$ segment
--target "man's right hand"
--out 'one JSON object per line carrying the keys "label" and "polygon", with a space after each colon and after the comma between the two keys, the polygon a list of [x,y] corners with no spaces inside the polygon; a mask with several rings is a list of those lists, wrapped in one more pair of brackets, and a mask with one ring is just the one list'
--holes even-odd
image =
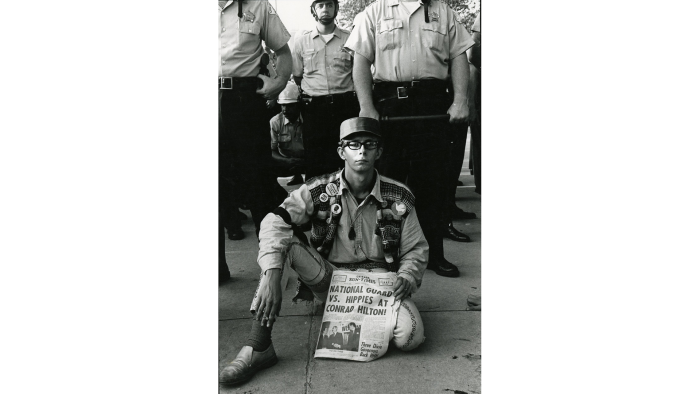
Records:
{"label": "man's right hand", "polygon": [[259,290],[260,292],[257,303],[254,307],[256,311],[256,320],[261,320],[261,326],[271,327],[278,316],[281,306],[282,293],[281,284],[281,269],[268,269],[262,277]]}
{"label": "man's right hand", "polygon": [[378,120],[379,120],[380,117],[378,112],[374,106],[371,106],[367,108],[361,108],[360,112],[359,113],[359,117],[365,117],[372,118]]}

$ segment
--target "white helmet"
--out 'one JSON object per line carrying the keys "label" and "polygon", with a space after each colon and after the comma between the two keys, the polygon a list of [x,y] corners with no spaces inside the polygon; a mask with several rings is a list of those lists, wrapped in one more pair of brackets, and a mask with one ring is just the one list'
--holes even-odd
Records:
{"label": "white helmet", "polygon": [[279,94],[277,102],[280,104],[289,104],[298,102],[299,90],[297,86],[294,82],[288,81],[287,85],[283,91]]}

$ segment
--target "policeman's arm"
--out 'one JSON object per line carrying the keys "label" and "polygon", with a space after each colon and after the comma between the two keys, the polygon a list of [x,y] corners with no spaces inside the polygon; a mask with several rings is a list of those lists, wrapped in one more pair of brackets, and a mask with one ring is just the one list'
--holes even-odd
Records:
{"label": "policeman's arm", "polygon": [[481,60],[480,47],[480,32],[472,32],[472,38],[475,43],[467,52],[469,62],[475,66],[480,69],[481,65],[480,60]]}
{"label": "policeman's arm", "polygon": [[292,61],[290,49],[286,43],[284,46],[275,51],[277,58],[277,78],[272,79],[263,75],[258,75],[258,78],[263,80],[264,84],[262,88],[258,89],[256,93],[261,94],[267,99],[271,99],[277,96],[286,86],[287,82],[290,78],[292,67]]}
{"label": "policeman's arm", "polygon": [[375,119],[379,119],[379,114],[374,105],[372,97],[372,86],[371,63],[368,59],[356,51],[355,54],[353,64],[353,80],[360,107],[359,117],[370,117]]}
{"label": "policeman's arm", "polygon": [[468,65],[469,69],[468,97],[468,102],[469,114],[468,121],[471,122],[476,120],[477,114],[475,102],[476,102],[476,91],[478,80],[477,76],[478,70],[473,64],[469,63]]}
{"label": "policeman's arm", "polygon": [[463,123],[467,121],[469,117],[468,89],[469,73],[468,63],[466,53],[463,53],[452,60],[451,67],[451,72],[454,95],[453,102],[448,111],[450,118],[450,123]]}

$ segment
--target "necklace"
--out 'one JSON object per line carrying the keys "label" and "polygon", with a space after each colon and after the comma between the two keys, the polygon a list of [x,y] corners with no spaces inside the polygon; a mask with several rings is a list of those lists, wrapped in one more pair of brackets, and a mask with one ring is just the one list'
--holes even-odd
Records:
{"label": "necklace", "polygon": [[350,216],[349,205],[350,207],[349,201],[347,196],[345,196],[346,204],[348,208],[348,215],[346,216],[347,220],[350,224],[350,229],[348,233],[348,235],[349,239],[354,241],[356,237],[356,234],[354,226],[361,213],[360,210],[360,206],[359,206],[361,203],[357,205],[354,220],[350,220]]}

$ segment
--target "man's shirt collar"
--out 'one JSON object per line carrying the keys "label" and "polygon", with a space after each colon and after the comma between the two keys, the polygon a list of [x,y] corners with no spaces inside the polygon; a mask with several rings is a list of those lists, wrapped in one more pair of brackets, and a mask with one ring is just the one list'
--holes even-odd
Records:
{"label": "man's shirt collar", "polygon": [[[381,195],[380,188],[380,176],[377,170],[375,168],[375,182],[373,187],[368,197],[372,196],[380,203],[384,201]],[[341,171],[340,181],[339,194],[342,195],[343,191],[347,189],[348,193],[351,193],[347,185],[344,175],[345,169]]]}

